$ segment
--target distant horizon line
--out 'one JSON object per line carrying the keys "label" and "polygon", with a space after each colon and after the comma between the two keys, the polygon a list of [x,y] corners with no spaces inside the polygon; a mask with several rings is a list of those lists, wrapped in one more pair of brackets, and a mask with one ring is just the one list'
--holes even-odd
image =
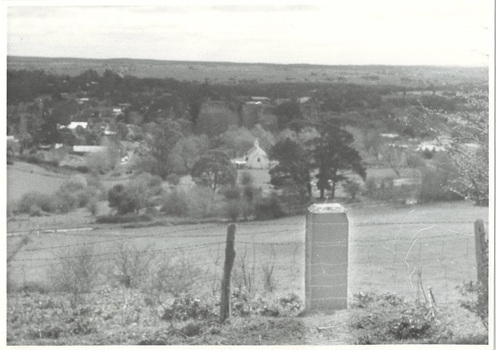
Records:
{"label": "distant horizon line", "polygon": [[308,63],[281,63],[259,62],[211,61],[168,59],[142,58],[129,58],[124,57],[102,58],[72,57],[74,56],[39,56],[17,55],[7,55],[7,60],[10,58],[46,59],[66,59],[73,60],[112,61],[127,60],[164,62],[191,63],[227,64],[242,65],[263,65],[286,66],[303,66],[326,67],[345,66],[378,67],[432,67],[439,68],[443,67],[450,68],[482,68],[489,69],[490,65],[471,65],[439,64],[387,64],[383,63],[377,64],[352,64],[340,63],[330,64]]}

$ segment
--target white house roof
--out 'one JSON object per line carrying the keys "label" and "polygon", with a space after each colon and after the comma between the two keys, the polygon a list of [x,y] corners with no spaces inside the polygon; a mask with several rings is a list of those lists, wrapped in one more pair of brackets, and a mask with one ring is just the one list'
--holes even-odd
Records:
{"label": "white house roof", "polygon": [[380,134],[381,137],[388,138],[398,138],[399,136],[399,134],[393,133],[384,133]]}
{"label": "white house roof", "polygon": [[97,153],[105,150],[105,147],[101,146],[85,145],[74,145],[73,148],[73,152],[80,153]]}
{"label": "white house roof", "polygon": [[74,129],[75,129],[79,126],[83,128],[84,129],[86,129],[88,125],[88,122],[72,122],[67,125],[68,126],[63,125],[60,125],[60,129],[65,129],[65,128],[73,130]]}
{"label": "white house roof", "polygon": [[445,151],[445,147],[440,145],[429,142],[423,142],[418,146],[416,147],[416,151],[424,151],[426,150],[431,151]]}
{"label": "white house roof", "polygon": [[240,158],[236,158],[230,161],[232,162],[232,163],[240,165],[245,165],[247,163],[244,157]]}

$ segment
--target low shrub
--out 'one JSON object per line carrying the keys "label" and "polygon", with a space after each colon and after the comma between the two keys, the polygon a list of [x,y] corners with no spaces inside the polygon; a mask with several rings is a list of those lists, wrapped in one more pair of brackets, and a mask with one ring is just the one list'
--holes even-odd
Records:
{"label": "low shrub", "polygon": [[73,175],[62,184],[59,189],[61,191],[75,192],[80,190],[85,189],[88,187],[88,182],[86,178],[84,176],[80,175]]}
{"label": "low shrub", "polygon": [[224,211],[225,216],[232,221],[237,221],[238,218],[241,214],[243,210],[242,208],[243,202],[242,200],[238,199],[232,199],[225,202]]}
{"label": "low shrub", "polygon": [[18,159],[24,161],[28,163],[35,164],[42,164],[40,163],[44,162],[44,158],[41,154],[37,153],[34,154],[24,155],[19,156]]}
{"label": "low shrub", "polygon": [[90,169],[88,166],[76,166],[75,169],[76,170],[79,172],[84,173],[89,173]]}
{"label": "low shrub", "polygon": [[[74,171],[81,172],[79,173],[85,174],[90,173],[90,169],[88,166],[84,165],[74,166],[65,164],[61,166],[60,167],[60,168],[69,170]],[[94,173],[99,173],[98,171]]]}
{"label": "low shrub", "polygon": [[174,259],[168,257],[158,262],[156,262],[155,267],[151,273],[151,278],[149,282],[148,290],[157,295],[165,293],[178,297],[187,293],[194,293],[200,282],[201,277],[204,276],[204,271],[196,266],[190,257],[181,255]]}
{"label": "low shrub", "polygon": [[55,202],[58,210],[63,213],[67,213],[76,208],[79,207],[79,200],[77,194],[72,192],[65,191],[63,192],[57,192],[55,198],[56,202]]}
{"label": "low shrub", "polygon": [[150,252],[151,245],[147,246],[146,248],[140,249],[130,243],[120,242],[117,245],[118,252],[112,262],[109,277],[117,279],[118,282],[127,288],[136,288],[141,286],[146,280],[148,278],[150,265],[154,257]]}
{"label": "low shrub", "polygon": [[41,210],[41,211],[50,213],[55,212],[57,208],[56,203],[55,196],[35,191],[33,192],[29,192],[23,195],[17,204],[17,212],[23,213],[27,213],[31,214],[33,212]]}
{"label": "low shrub", "polygon": [[98,262],[94,253],[94,246],[85,244],[72,249],[64,249],[58,256],[58,264],[54,265],[49,268],[48,274],[51,280],[51,285],[55,292],[65,292],[70,293],[71,297],[70,301],[73,308],[79,305],[83,299],[83,295],[90,292],[93,288],[98,280],[100,267]]}
{"label": "low shrub", "polygon": [[46,160],[45,159],[44,164],[55,167],[59,167],[59,162],[60,164],[59,160],[53,159],[51,160]]}
{"label": "low shrub", "polygon": [[241,189],[238,187],[233,186],[226,188],[222,191],[222,195],[227,199],[225,200],[239,200],[241,197]]}
{"label": "low shrub", "polygon": [[46,160],[43,154],[42,153],[34,152],[36,153],[25,155],[20,155],[16,157],[21,161],[24,161],[31,164],[42,165],[47,165],[53,167],[59,167],[59,160],[56,159]]}
{"label": "low shrub", "polygon": [[127,214],[123,215],[102,215],[97,217],[96,220],[97,223],[106,224],[133,223],[138,222],[149,222],[153,220],[153,218],[146,214]]}
{"label": "low shrub", "polygon": [[366,197],[373,200],[403,203],[407,200],[417,197],[418,191],[418,185],[408,185],[394,186],[393,179],[389,177],[377,181],[376,179],[372,178],[367,179],[365,183],[365,188],[362,193]]}
{"label": "low shrub", "polygon": [[184,321],[192,319],[197,320],[205,320],[216,316],[216,314],[213,310],[213,306],[203,302],[199,299],[188,296],[184,296],[175,298],[170,306],[164,309],[164,312],[161,317],[164,320],[170,321],[174,320],[179,321]]}
{"label": "low shrub", "polygon": [[139,187],[147,191],[147,196],[155,196],[160,194],[163,192],[162,183],[162,178],[157,175],[152,175],[146,172],[143,172],[136,176],[136,177],[129,181],[128,187]]}
{"label": "low shrub", "polygon": [[257,200],[254,205],[254,215],[257,220],[268,220],[280,218],[285,215],[283,211],[282,206],[280,201],[275,193],[274,193],[267,197],[263,197]]}
{"label": "low shrub", "polygon": [[117,213],[121,216],[138,211],[138,210],[144,206],[144,200],[145,200],[143,191],[135,191],[128,188],[121,184],[117,184],[112,187],[108,192],[108,197],[109,207],[117,209]]}
{"label": "low shrub", "polygon": [[231,300],[232,306],[232,314],[239,317],[262,316],[272,317],[293,316],[297,315],[303,309],[303,302],[296,294],[292,293],[286,295],[278,296],[272,293],[260,295],[254,295],[250,293],[245,289],[238,289],[233,291]]}
{"label": "low shrub", "polygon": [[355,181],[351,180],[347,180],[343,185],[344,190],[350,197],[353,201],[355,199],[357,195],[361,192],[361,188],[360,184]]}
{"label": "low shrub", "polygon": [[92,315],[94,311],[89,307],[78,307],[73,310],[72,314],[66,322],[69,324],[68,333],[72,335],[85,335],[97,332],[97,325],[96,321]]}
{"label": "low shrub", "polygon": [[91,198],[88,202],[86,206],[87,210],[92,214],[90,215],[96,216],[98,212],[98,202],[97,198]]}
{"label": "low shrub", "polygon": [[202,329],[204,325],[203,323],[198,323],[200,322],[192,321],[194,322],[189,322],[185,325],[179,330],[181,334],[187,337],[194,337],[199,335],[202,333]]}
{"label": "low shrub", "polygon": [[210,188],[202,186],[194,186],[187,194],[187,204],[189,211],[189,215],[194,218],[206,218],[211,217],[216,214],[217,210],[214,193],[212,192]]}
{"label": "low shrub", "polygon": [[350,327],[356,335],[357,340],[356,344],[418,343],[426,344],[429,343],[448,343],[453,339],[453,334],[449,329],[446,322],[439,312],[434,313],[425,303],[417,302],[409,302],[395,296],[389,294],[381,295],[377,295],[373,293],[361,294],[355,298],[354,306],[359,308],[365,312],[353,313],[351,318]]}
{"label": "low shrub", "polygon": [[424,203],[446,201],[462,200],[464,198],[450,190],[450,179],[452,178],[448,170],[439,168],[432,168],[426,167],[421,170],[421,183],[417,199],[419,203]]}
{"label": "low shrub", "polygon": [[34,217],[38,217],[43,216],[43,212],[44,213],[41,208],[37,205],[36,206],[35,204],[31,206],[29,210],[29,216]]}
{"label": "low shrub", "polygon": [[183,217],[188,215],[188,208],[187,197],[185,193],[178,190],[174,190],[167,194],[163,198],[163,203],[161,209],[161,211],[167,214],[177,216]]}
{"label": "low shrub", "polygon": [[223,190],[222,194],[225,198],[226,202],[224,204],[223,215],[235,222],[241,214],[246,221],[247,219],[253,215],[255,198],[260,196],[259,192],[256,188],[252,186],[253,179],[250,173],[242,173],[241,186],[231,186]]}

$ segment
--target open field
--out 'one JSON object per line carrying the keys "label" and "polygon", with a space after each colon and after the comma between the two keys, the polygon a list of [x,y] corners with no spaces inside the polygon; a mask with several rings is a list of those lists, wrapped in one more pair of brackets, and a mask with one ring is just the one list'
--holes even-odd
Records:
{"label": "open field", "polygon": [[58,176],[52,172],[48,172],[37,166],[25,163],[19,163],[19,162],[14,165],[9,165],[7,168],[7,197],[9,201],[19,199],[26,193],[34,191],[45,193],[52,193],[57,190],[67,177],[65,176]]}
{"label": "open field", "polygon": [[[123,241],[154,261],[153,265],[170,258],[176,261],[188,260],[193,268],[202,269],[198,288],[191,292],[195,295],[218,293],[222,271],[227,223],[155,227],[134,229],[110,229],[52,234],[29,235],[29,244],[23,246],[8,267],[9,286],[35,285],[50,290],[50,271],[60,263],[59,256],[72,252],[72,256],[78,256],[78,247],[93,247],[93,256],[100,264],[97,291],[88,296],[92,301],[92,310],[98,310],[105,323],[98,326],[103,328],[86,336],[80,335],[69,338],[33,340],[25,337],[26,332],[37,326],[26,321],[26,329],[13,327],[19,320],[15,314],[24,311],[24,303],[42,306],[35,318],[43,317],[62,305],[64,294],[43,294],[10,295],[8,301],[10,344],[134,344],[147,337],[154,338],[165,325],[146,302],[147,290],[119,289],[107,289],[110,282],[105,273],[119,254],[118,244]],[[419,296],[417,271],[421,269],[424,288],[431,287],[438,305],[446,314],[456,335],[484,334],[479,321],[475,317],[459,307],[461,297],[455,287],[476,277],[473,228],[473,222],[480,218],[487,221],[488,209],[461,202],[425,206],[348,208],[350,226],[349,239],[348,296],[361,292],[394,293],[411,300]],[[272,281],[277,296],[292,293],[304,298],[304,254],[305,216],[296,216],[271,221],[238,223],[236,235],[236,256],[232,283],[234,288],[240,286],[243,275],[241,268],[244,261],[248,275],[254,270],[252,293],[264,293],[263,268],[274,266]],[[225,325],[216,338],[200,338],[198,344],[353,344],[354,340],[348,329],[349,313],[342,311],[330,315],[320,314],[297,317],[261,318],[236,318],[233,325]],[[23,238],[18,236],[8,238],[8,251],[12,252]],[[332,330],[323,335],[315,328],[330,325]],[[188,340],[178,337],[172,344],[188,344]],[[229,337],[231,327],[236,329],[237,338]],[[52,315],[54,323],[62,316]]]}
{"label": "open field", "polygon": [[25,70],[43,69],[48,73],[73,76],[78,75],[89,69],[93,69],[100,74],[109,69],[122,74],[135,76],[139,78],[149,77],[158,78],[173,78],[183,81],[197,81],[201,82],[208,80],[213,83],[235,84],[241,81],[246,81],[262,83],[287,82],[345,83],[368,84],[391,84],[403,86],[423,86],[430,83],[441,83],[452,84],[487,81],[487,68],[420,66],[353,66],[293,65],[259,64],[217,62],[160,61],[155,60],[121,59],[90,59],[23,57],[8,56],[7,61],[7,69]]}
{"label": "open field", "polygon": [[[56,192],[59,188],[71,175],[61,173],[57,173],[45,169],[39,166],[27,163],[17,162],[13,165],[8,165],[7,170],[7,197],[9,201],[14,201],[20,199],[25,193],[36,191],[49,194]],[[126,182],[129,177],[111,178],[102,178],[102,182],[106,188],[109,188],[116,184]]]}
{"label": "open field", "polygon": [[[423,284],[431,286],[439,301],[451,302],[459,298],[455,286],[475,277],[475,265],[473,223],[477,218],[487,218],[487,208],[473,207],[466,203],[410,207],[396,209],[392,207],[349,209],[350,226],[349,249],[349,294],[361,291],[392,292],[413,298],[416,292],[414,272],[421,267]],[[83,232],[34,235],[30,237],[31,242],[18,253],[11,265],[11,283],[18,284],[34,282],[47,284],[46,269],[57,262],[57,256],[65,250],[84,244],[93,245],[100,261],[105,264],[111,262],[116,253],[115,242],[124,241],[131,242],[138,250],[150,245],[154,248],[146,254],[161,256],[177,256],[181,254],[194,257],[195,264],[204,268],[208,276],[205,282],[214,280],[213,271],[220,268],[214,263],[223,253],[227,224],[171,226],[133,229],[105,229]],[[304,237],[305,217],[297,216],[274,221],[241,223],[237,224],[236,245],[239,260],[244,255],[247,264],[251,266],[255,263],[258,279],[262,278],[259,271],[262,265],[273,262],[277,285],[281,288],[303,295],[304,255]]]}

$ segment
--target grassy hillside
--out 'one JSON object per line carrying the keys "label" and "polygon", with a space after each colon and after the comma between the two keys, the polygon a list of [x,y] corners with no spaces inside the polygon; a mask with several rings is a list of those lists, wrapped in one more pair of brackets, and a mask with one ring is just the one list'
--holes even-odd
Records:
{"label": "grassy hillside", "polygon": [[42,69],[50,73],[73,76],[78,75],[89,69],[102,73],[108,69],[127,75],[139,77],[172,78],[182,81],[201,81],[208,80],[214,83],[234,84],[243,81],[249,81],[261,83],[286,82],[343,82],[361,84],[390,84],[415,87],[433,84],[438,85],[477,82],[487,82],[488,74],[488,69],[479,67],[403,66],[335,66],[296,64],[289,65],[257,63],[199,62],[146,60],[134,59],[93,59],[28,57],[8,56],[7,61],[7,68],[17,70],[29,70]]}
{"label": "grassy hillside", "polygon": [[7,166],[7,197],[9,201],[19,199],[26,193],[36,191],[49,194],[55,192],[65,180],[67,176],[55,174],[44,169],[38,166],[26,163],[17,162],[16,164]]}
{"label": "grassy hillside", "polygon": [[[165,261],[187,262],[189,274],[196,269],[202,270],[197,287],[188,291],[195,296],[210,295],[219,288],[219,278],[222,272],[226,224],[210,224],[130,229],[106,229],[84,232],[33,235],[9,266],[9,282],[13,285],[36,285],[51,289],[49,274],[61,263],[59,257],[72,251],[72,256],[78,256],[77,249],[83,247],[94,247],[91,252],[102,274],[96,277],[97,289],[86,297],[91,301],[91,310],[101,312],[87,315],[94,321],[82,326],[91,327],[88,332],[58,339],[48,332],[50,323],[44,316],[63,303],[64,293],[28,294],[24,304],[20,303],[15,294],[10,296],[8,307],[10,329],[8,333],[11,344],[135,344],[144,339],[157,339],[167,324],[150,304],[147,284],[142,285],[142,289],[113,289],[105,286],[113,283],[105,273],[122,252],[118,247],[119,242],[130,244],[141,256],[153,258],[152,268]],[[423,285],[431,287],[439,308],[446,309],[454,332],[458,335],[482,333],[481,324],[457,305],[461,297],[455,287],[475,277],[473,220],[488,217],[487,208],[474,207],[467,203],[448,204],[397,208],[391,207],[375,207],[349,210],[350,228],[349,244],[348,291],[350,297],[357,292],[393,293],[411,299],[418,297],[417,272],[421,267]],[[275,295],[293,293],[303,298],[305,217],[299,216],[274,221],[241,223],[237,225],[235,270],[233,281],[234,289],[240,284],[244,265],[246,278],[252,274],[255,292],[264,293],[264,269],[273,267],[272,281]],[[232,322],[210,334],[188,338],[177,337],[169,340],[172,344],[352,344],[355,339],[349,335],[347,312],[340,312],[333,314],[321,314],[287,318],[234,317]],[[21,326],[24,305],[35,305],[29,298],[35,299],[40,311],[36,314],[41,323],[29,321]],[[33,327],[40,327],[40,336],[32,332]],[[330,327],[322,333],[317,327]],[[15,243],[7,245],[13,250]]]}

